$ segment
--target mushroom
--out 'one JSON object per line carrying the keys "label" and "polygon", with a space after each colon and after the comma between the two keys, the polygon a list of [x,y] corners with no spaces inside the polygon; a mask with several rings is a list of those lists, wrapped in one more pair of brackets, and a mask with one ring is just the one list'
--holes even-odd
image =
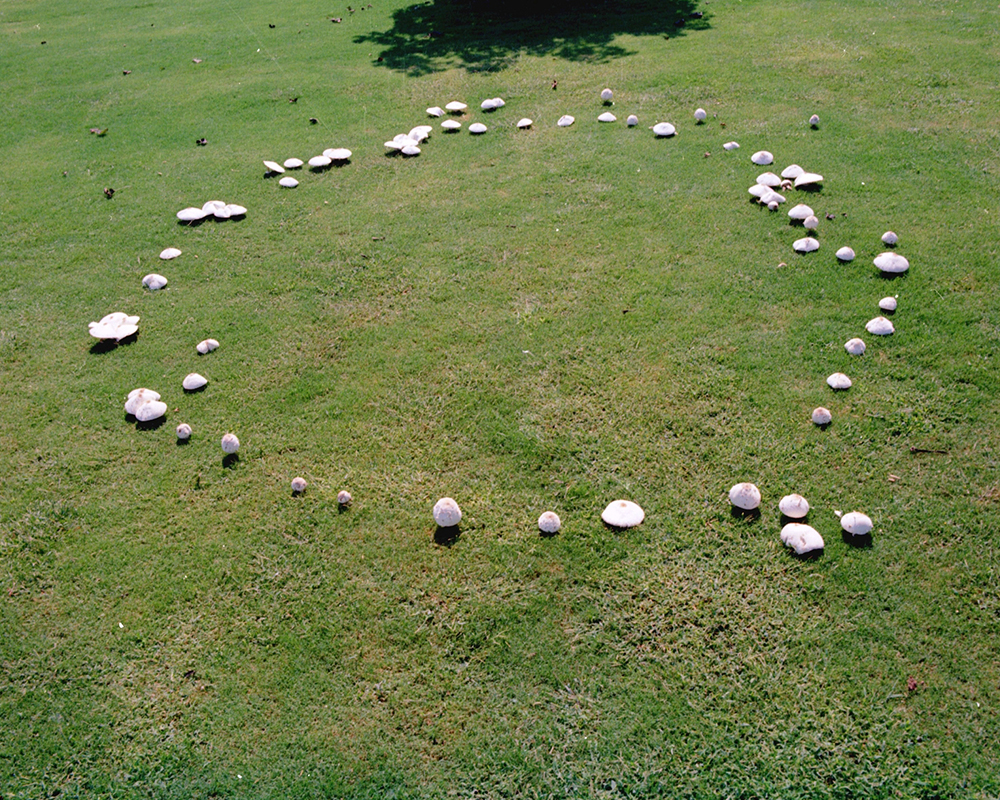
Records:
{"label": "mushroom", "polygon": [[460,113],[464,112],[467,108],[467,104],[459,101],[453,101],[448,103],[445,107],[447,111],[454,113]]}
{"label": "mushroom", "polygon": [[818,407],[813,410],[811,417],[813,423],[819,426],[829,425],[832,420],[832,415],[828,408],[822,407]]}
{"label": "mushroom", "polygon": [[435,522],[439,527],[446,528],[458,525],[462,517],[462,513],[456,501],[449,497],[442,497],[435,504],[432,511]]}
{"label": "mushroom", "polygon": [[142,281],[142,285],[151,291],[156,291],[165,287],[169,281],[163,276],[156,273],[150,273],[143,277]]}
{"label": "mushroom", "polygon": [[836,391],[849,389],[852,385],[851,379],[843,373],[836,372],[827,377],[827,382],[830,387]]}
{"label": "mushroom", "polygon": [[191,222],[201,220],[210,214],[201,208],[189,207],[181,210],[176,215],[179,220],[183,222]]}
{"label": "mushroom", "polygon": [[741,482],[732,486],[729,492],[729,500],[734,507],[745,511],[750,511],[758,508],[761,501],[761,494],[758,488],[755,484],[747,482]]}
{"label": "mushroom", "polygon": [[824,549],[824,542],[820,534],[811,526],[800,523],[789,523],[782,528],[780,535],[782,543],[792,548],[797,555],[802,555]]}
{"label": "mushroom", "polygon": [[794,221],[803,221],[814,214],[813,210],[808,206],[804,204],[798,204],[791,208],[788,213],[789,218]]}
{"label": "mushroom", "polygon": [[609,88],[604,88],[600,93],[601,99],[606,103],[610,103],[613,99],[613,91]]}
{"label": "mushroom", "polygon": [[817,128],[820,122],[819,115],[814,114],[810,117],[809,121],[810,127]]}
{"label": "mushroom", "polygon": [[176,429],[176,435],[179,440],[185,441],[189,439],[193,433],[190,425],[186,423],[180,423]]}
{"label": "mushroom", "polygon": [[264,160],[263,163],[266,168],[267,168],[269,173],[273,173],[278,174],[284,173],[285,169],[281,165],[276,162],[268,160]]}
{"label": "mushroom", "polygon": [[888,296],[881,299],[878,304],[879,308],[882,310],[890,313],[895,311],[897,307],[897,301],[896,297]]}
{"label": "mushroom", "polygon": [[782,181],[779,176],[772,172],[764,172],[756,178],[756,183],[773,188],[780,187]]}
{"label": "mushroom", "polygon": [[[346,161],[350,159],[352,155],[352,151],[346,148],[331,148],[323,151],[323,155],[332,160],[333,161]],[[424,125],[420,127],[423,129]]]}
{"label": "mushroom", "polygon": [[813,252],[819,249],[820,245],[819,241],[811,237],[807,237],[796,240],[793,244],[793,249],[798,252],[803,253]]}
{"label": "mushroom", "polygon": [[662,122],[653,126],[652,130],[655,136],[660,137],[670,137],[676,134],[675,126],[667,122]]}
{"label": "mushroom", "polygon": [[837,250],[836,256],[840,261],[849,262],[855,258],[855,253],[853,249],[848,246],[844,246]]}
{"label": "mushroom", "polygon": [[244,216],[247,212],[246,208],[240,205],[230,203],[225,207],[230,217]]}
{"label": "mushroom", "polygon": [[321,169],[329,166],[332,164],[332,160],[329,156],[323,155],[315,156],[309,159],[308,163],[311,168],[316,169]]}
{"label": "mushroom", "polygon": [[170,260],[176,258],[183,253],[177,248],[172,247],[168,247],[159,253],[159,258],[163,260]]}
{"label": "mushroom", "polygon": [[307,481],[302,477],[294,477],[291,482],[291,489],[294,494],[301,494],[307,487]]}
{"label": "mushroom", "polygon": [[557,125],[561,127],[567,127],[571,125],[575,122],[575,118],[570,115],[564,115],[557,120]]}
{"label": "mushroom", "polygon": [[192,392],[197,391],[203,388],[207,385],[208,381],[205,377],[197,373],[190,373],[183,379],[182,384],[183,389],[188,392]]}
{"label": "mushroom", "polygon": [[784,496],[779,502],[779,512],[786,517],[794,519],[800,519],[805,517],[808,513],[810,507],[808,502],[803,496],[794,493]]}
{"label": "mushroom", "polygon": [[866,330],[874,335],[882,336],[894,334],[894,327],[891,321],[881,315],[870,320],[866,324]]}
{"label": "mushroom", "polygon": [[125,413],[134,416],[138,408],[142,405],[148,402],[157,401],[161,399],[161,395],[153,390],[143,387],[132,390],[128,395],[124,407]]}
{"label": "mushroom", "polygon": [[221,444],[222,450],[227,454],[233,454],[237,452],[241,444],[235,434],[227,433],[222,437]]}
{"label": "mushroom", "polygon": [[781,177],[787,179],[794,180],[804,173],[805,171],[802,167],[796,164],[791,164],[781,172]]}
{"label": "mushroom", "polygon": [[808,215],[803,221],[803,227],[807,229],[812,231],[817,229],[819,224],[818,216],[813,215]]}
{"label": "mushroom", "polygon": [[444,115],[445,111],[441,107],[434,106],[426,109],[427,114],[432,117],[440,117]]}
{"label": "mushroom", "polygon": [[804,172],[793,180],[795,188],[800,188],[817,185],[823,182],[824,179],[822,175],[816,173]]}
{"label": "mushroom", "polygon": [[873,528],[873,522],[868,516],[860,512],[850,512],[841,517],[841,527],[848,533],[855,536],[863,536],[869,534]]}
{"label": "mushroom", "polygon": [[778,200],[769,200],[767,203],[767,207],[770,211],[775,212],[779,209],[780,205]]}
{"label": "mushroom", "polygon": [[546,511],[539,516],[538,523],[539,530],[543,533],[548,534],[555,534],[561,529],[561,521],[558,515],[554,512],[550,511]]}
{"label": "mushroom", "polygon": [[885,232],[882,236],[881,239],[884,244],[888,246],[895,246],[898,242],[898,237],[896,233],[890,230]]}
{"label": "mushroom", "polygon": [[707,118],[707,112],[702,108],[697,108],[694,113],[694,117],[696,121],[696,124],[700,124],[704,122]]}
{"label": "mushroom", "polygon": [[494,104],[496,108],[501,108],[505,106],[505,102],[501,97],[497,97],[492,99]]}
{"label": "mushroom", "polygon": [[291,158],[287,159],[283,162],[283,166],[287,169],[297,169],[302,167],[304,163],[300,158]]}
{"label": "mushroom", "polygon": [[724,143],[723,148],[728,151],[734,150],[740,147],[738,143],[734,141],[729,141],[731,142]]}
{"label": "mushroom", "polygon": [[635,527],[642,523],[645,515],[643,509],[637,504],[631,501],[623,500],[615,500],[610,503],[601,514],[602,520],[608,525],[615,528],[625,529]]}
{"label": "mushroom", "polygon": [[410,157],[420,155],[421,151],[419,147],[413,144],[402,147],[400,151],[403,156]]}
{"label": "mushroom", "polygon": [[759,199],[772,192],[771,188],[760,183],[756,183],[747,190],[749,194]]}
{"label": "mushroom", "polygon": [[[455,120],[448,119],[442,122],[440,126],[448,132],[456,131],[461,128],[461,123]],[[388,147],[389,143],[386,143]]]}
{"label": "mushroom", "polygon": [[849,340],[845,343],[845,350],[852,355],[863,355],[866,349],[866,345],[862,339],[856,337]]}
{"label": "mushroom", "polygon": [[204,355],[219,347],[219,342],[214,339],[207,339],[200,342],[196,345],[196,349],[199,354]]}
{"label": "mushroom", "polygon": [[633,127],[637,126],[639,121],[637,116],[633,114],[627,116],[626,123],[628,127]]}
{"label": "mushroom", "polygon": [[424,141],[429,138],[433,130],[433,127],[429,125],[419,125],[412,128],[408,134],[408,137],[419,143]]}
{"label": "mushroom", "polygon": [[491,112],[497,108],[495,101],[493,98],[485,100],[481,103],[481,109],[487,112]]}
{"label": "mushroom", "polygon": [[895,274],[906,272],[909,268],[909,263],[906,258],[896,253],[890,252],[884,252],[875,258],[873,263],[878,269],[884,273]]}
{"label": "mushroom", "polygon": [[751,157],[752,162],[757,165],[768,165],[774,162],[774,155],[767,151],[756,151]]}
{"label": "mushroom", "polygon": [[617,121],[617,117],[610,112],[604,112],[598,116],[598,121],[604,123],[611,123]]}
{"label": "mushroom", "polygon": [[88,326],[90,335],[97,339],[106,340],[113,339],[117,341],[132,335],[137,332],[140,317],[127,315],[122,312],[114,312],[107,315],[97,322],[90,322]]}
{"label": "mushroom", "polygon": [[337,499],[338,505],[342,508],[346,508],[350,506],[352,502],[352,495],[347,490],[341,490],[338,492]]}
{"label": "mushroom", "polygon": [[470,125],[468,129],[470,134],[477,135],[485,133],[488,129],[486,125],[479,122],[477,122]]}
{"label": "mushroom", "polygon": [[283,176],[279,181],[279,185],[285,188],[294,188],[299,185],[299,181],[292,177],[288,176]]}
{"label": "mushroom", "polygon": [[165,416],[167,409],[167,405],[163,402],[157,399],[148,401],[143,403],[136,408],[134,415],[138,422],[150,422]]}
{"label": "mushroom", "polygon": [[231,210],[228,205],[219,201],[217,205],[213,205],[213,209],[212,212],[215,217],[219,219],[229,219],[231,216]]}

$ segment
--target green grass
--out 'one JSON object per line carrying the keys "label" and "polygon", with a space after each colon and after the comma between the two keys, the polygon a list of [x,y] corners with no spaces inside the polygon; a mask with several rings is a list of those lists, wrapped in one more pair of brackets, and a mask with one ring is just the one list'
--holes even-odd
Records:
{"label": "green grass", "polygon": [[[480,18],[452,4],[344,6],[167,3],[91,5],[11,2],[1,8],[4,187],[0,203],[0,793],[2,798],[594,797],[991,798],[1000,794],[1000,598],[997,382],[1000,134],[996,131],[996,8],[986,2],[782,2],[707,0],[702,20],[675,28],[689,6],[613,8],[525,23],[491,9]],[[824,190],[806,199],[821,215],[820,252],[799,258],[787,220],[749,203],[755,149],[825,174]],[[381,142],[422,122],[427,105],[504,96],[485,137],[434,135],[417,160],[385,157]],[[778,498],[801,492],[828,547],[818,560],[796,560],[779,542]],[[293,192],[262,178],[261,159],[307,158],[332,145],[354,150],[350,166],[305,176]],[[95,352],[85,324],[115,309],[142,315],[136,342]],[[163,428],[142,431],[123,419],[123,397],[138,385],[160,390],[171,411]],[[174,212],[216,198],[247,206],[245,221],[181,227]],[[449,548],[435,545],[431,505],[446,494],[463,506],[462,534]],[[871,265],[885,229],[897,230],[911,273],[886,281]],[[598,512],[617,496],[640,502],[647,522],[623,534],[604,529]],[[725,493],[738,480],[756,481],[765,497],[759,520],[733,519]],[[870,549],[842,542],[834,511],[865,510],[877,524]],[[895,335],[879,341],[862,330],[884,294],[899,294]],[[639,128],[597,125],[602,87],[616,89],[616,115],[639,114]],[[237,464],[224,467],[218,439],[231,429],[243,444]],[[548,508],[564,519],[559,536],[540,538],[534,520]],[[839,369],[856,380],[849,393],[833,396],[823,379]],[[179,382],[191,370],[209,377],[206,391],[185,396]],[[675,140],[655,141],[646,127],[666,118],[679,126]],[[816,404],[831,407],[835,423],[823,432],[808,421]],[[151,295],[139,283],[150,270],[166,274],[170,287]],[[172,428],[185,420],[195,429],[190,445],[177,446]],[[842,342],[862,334],[867,355],[848,357]],[[193,346],[210,335],[223,344],[205,358]],[[843,243],[859,252],[848,266],[832,257]],[[341,487],[356,498],[346,514],[335,505]],[[293,499],[289,480],[302,474],[310,488]],[[168,245],[185,251],[172,263],[155,258]],[[530,133],[512,129],[522,115],[537,120]]]}

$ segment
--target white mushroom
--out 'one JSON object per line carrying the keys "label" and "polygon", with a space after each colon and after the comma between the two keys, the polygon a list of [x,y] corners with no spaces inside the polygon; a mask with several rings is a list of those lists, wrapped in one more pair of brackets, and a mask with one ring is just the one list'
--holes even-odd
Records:
{"label": "white mushroom", "polygon": [[890,230],[885,232],[882,236],[881,239],[884,244],[888,246],[895,246],[898,242],[898,238],[897,234]]}
{"label": "white mushroom", "polygon": [[338,505],[345,508],[351,505],[352,501],[352,495],[346,490],[341,490],[338,492],[337,499]]}
{"label": "white mushroom", "polygon": [[332,163],[332,159],[324,155],[318,155],[309,159],[308,163],[311,168],[320,169],[330,166]]}
{"label": "white mushroom", "polygon": [[801,188],[821,184],[824,179],[822,175],[816,173],[804,172],[793,180],[795,188]]}
{"label": "white mushroom", "polygon": [[350,159],[352,155],[352,151],[346,148],[330,148],[323,151],[323,155],[334,161],[346,161]]}
{"label": "white mushroom", "polygon": [[[770,211],[775,212],[779,209],[780,205],[779,201],[777,200],[768,199],[767,203],[767,207]],[[763,198],[761,202],[764,202]]]}
{"label": "white mushroom", "polygon": [[602,100],[607,103],[613,101],[613,92],[610,88],[606,88],[602,90],[600,95]]}
{"label": "white mushroom", "polygon": [[866,345],[862,339],[856,337],[849,340],[845,343],[845,350],[852,355],[863,355],[866,349]]}
{"label": "white mushroom", "polygon": [[445,107],[447,111],[454,113],[459,113],[464,112],[467,108],[467,104],[459,101],[453,101],[448,103]]}
{"label": "white mushroom", "polygon": [[233,454],[237,452],[241,444],[235,434],[227,433],[222,437],[221,444],[222,450],[227,454]]}
{"label": "white mushroom", "polygon": [[88,326],[90,335],[97,339],[106,340],[112,339],[119,341],[137,332],[140,317],[127,315],[122,312],[114,312],[107,315],[97,322],[90,322]]}
{"label": "white mushroom", "polygon": [[244,216],[247,212],[246,208],[240,205],[229,203],[225,208],[230,217]]}
{"label": "white mushroom", "polygon": [[293,493],[300,494],[307,488],[307,481],[302,477],[294,477],[291,482],[291,488]]}
{"label": "white mushroom", "polygon": [[501,97],[492,98],[496,108],[501,108],[505,106],[505,102]]}
{"label": "white mushroom", "polygon": [[208,384],[208,379],[197,373],[189,373],[183,380],[182,385],[184,390],[190,392],[196,391],[201,389]]}
{"label": "white mushroom", "polygon": [[845,373],[836,372],[827,377],[827,382],[830,387],[835,390],[846,390],[852,387],[852,381]]}
{"label": "white mushroom", "polygon": [[707,112],[702,108],[697,108],[694,113],[694,117],[697,124],[703,123],[707,118]]}
{"label": "white mushroom", "polygon": [[181,210],[176,215],[179,220],[185,222],[191,222],[201,220],[210,214],[201,208],[189,207]]}
{"label": "white mushroom", "polygon": [[219,200],[210,200],[203,204],[202,209],[209,214],[214,214],[221,209],[226,208],[226,202]]}
{"label": "white mushroom", "polygon": [[822,407],[818,407],[813,410],[811,417],[813,423],[819,426],[828,425],[832,420],[832,415],[828,408]]}
{"label": "white mushroom", "polygon": [[643,509],[637,504],[631,501],[623,500],[615,500],[610,503],[601,514],[602,520],[609,526],[623,529],[635,527],[642,523],[645,515]]}
{"label": "white mushroom", "polygon": [[767,186],[773,188],[780,187],[782,181],[779,176],[772,172],[765,172],[757,177],[756,182],[761,185]]}
{"label": "white mushroom", "polygon": [[170,247],[165,249],[159,254],[159,258],[163,260],[170,260],[176,258],[183,253],[178,248]]}
{"label": "white mushroom", "polygon": [[617,121],[617,117],[610,112],[604,112],[598,116],[598,121],[604,123],[612,123]]}
{"label": "white mushroom", "polygon": [[195,346],[198,353],[204,355],[219,347],[219,342],[214,339],[207,339],[200,342]]}
{"label": "white mushroom", "polygon": [[881,299],[878,304],[879,308],[882,310],[890,313],[895,311],[897,307],[897,301],[896,297],[888,296]]}
{"label": "white mushroom", "polygon": [[403,156],[410,157],[420,155],[421,151],[419,147],[415,145],[407,145],[402,147],[400,152],[401,152]]}
{"label": "white mushroom", "polygon": [[223,219],[229,219],[232,213],[230,207],[226,203],[222,203],[219,205],[214,207],[213,214],[216,218]]}
{"label": "white mushroom", "polygon": [[301,159],[292,157],[287,159],[283,162],[283,166],[287,169],[297,169],[302,167],[304,163]]}
{"label": "white mushroom", "polygon": [[723,148],[728,151],[736,150],[740,147],[738,143],[734,141],[729,141],[731,142],[724,143]]}
{"label": "white mushroom", "polygon": [[805,517],[808,513],[810,507],[808,502],[803,496],[794,493],[784,496],[779,502],[779,512],[786,517],[794,519],[800,519]]}
{"label": "white mushroom", "polygon": [[564,115],[557,120],[557,125],[561,127],[566,127],[570,126],[575,122],[575,118],[570,115]]}
{"label": "white mushroom", "polygon": [[800,523],[789,523],[782,528],[780,535],[782,543],[794,550],[797,555],[804,555],[808,553],[824,549],[824,542],[820,534],[811,526]]}
{"label": "white mushroom", "polygon": [[163,276],[156,273],[150,273],[143,277],[142,281],[142,285],[151,291],[156,291],[165,287],[169,281]]}
{"label": "white mushroom", "polygon": [[733,485],[729,492],[729,499],[732,505],[739,509],[748,511],[756,509],[760,505],[761,499],[761,494],[757,486],[752,483],[747,482],[743,482]]}
{"label": "white mushroom", "polygon": [[627,117],[626,121],[627,127],[634,127],[638,125],[639,121],[637,115],[632,114]]}
{"label": "white mushroom", "polygon": [[841,517],[841,525],[844,531],[855,536],[863,536],[869,534],[873,528],[873,522],[868,516],[860,512],[850,512]]}
{"label": "white mushroom", "polygon": [[538,518],[538,525],[540,532],[548,534],[555,534],[561,529],[561,521],[558,515],[554,512],[550,511],[546,511]]}
{"label": "white mushroom", "polygon": [[433,517],[438,527],[447,528],[458,525],[462,517],[462,513],[459,506],[455,500],[449,497],[443,497],[436,502],[433,508]]}
{"label": "white mushroom", "polygon": [[494,99],[490,98],[481,102],[481,110],[489,112],[495,110],[497,107]]}
{"label": "white mushroom", "polygon": [[140,405],[136,408],[134,415],[138,422],[149,422],[163,417],[166,413],[167,409],[167,405],[163,402],[159,400],[151,400]]}
{"label": "white mushroom", "polygon": [[804,237],[793,242],[793,248],[796,252],[805,253],[812,252],[818,250],[820,246],[819,241],[811,237]]}
{"label": "white mushroom", "polygon": [[471,134],[476,135],[485,133],[488,129],[486,125],[479,122],[477,122],[470,125],[468,129]]}
{"label": "white mushroom", "polygon": [[161,400],[161,395],[153,390],[142,387],[131,391],[128,395],[124,407],[126,414],[134,415],[139,407],[145,403]]}
{"label": "white mushroom", "polygon": [[772,188],[759,183],[756,183],[747,190],[749,194],[759,199],[763,198],[766,195],[772,193]]}
{"label": "white mushroom", "polygon": [[756,151],[751,157],[752,162],[757,165],[768,165],[774,162],[774,158],[773,154],[767,151]]}
{"label": "white mushroom", "polygon": [[896,274],[906,272],[909,268],[909,263],[907,259],[901,255],[893,252],[884,252],[875,258],[873,263],[881,272]]}
{"label": "white mushroom", "polygon": [[894,327],[891,321],[881,315],[870,320],[866,324],[866,330],[874,335],[884,336],[894,334]]}
{"label": "white mushroom", "polygon": [[455,120],[448,119],[441,123],[441,127],[447,132],[456,131],[461,128],[461,123]]}
{"label": "white mushroom", "polygon": [[264,160],[263,163],[269,172],[279,174],[285,171],[282,165],[274,161]]}
{"label": "white mushroom", "polygon": [[531,127],[533,123],[532,119],[526,118],[521,118],[517,123],[516,127],[519,129],[526,129]]}
{"label": "white mushroom", "polygon": [[294,188],[299,185],[299,181],[292,177],[288,176],[283,176],[279,181],[279,185],[285,188]]}
{"label": "white mushroom", "polygon": [[781,172],[781,177],[787,179],[793,180],[803,174],[805,171],[802,167],[796,164],[791,164]]}
{"label": "white mushroom", "polygon": [[[433,131],[433,127],[430,125],[418,125],[411,129],[408,136],[419,143],[428,139]],[[349,154],[351,151],[345,151]]]}
{"label": "white mushroom", "polygon": [[819,115],[813,114],[809,120],[809,124],[814,128],[818,127],[820,120]]}
{"label": "white mushroom", "polygon": [[809,230],[815,230],[819,227],[819,222],[818,217],[814,215],[811,215],[806,217],[803,221],[803,227]]}
{"label": "white mushroom", "polygon": [[849,262],[855,258],[855,253],[853,249],[848,246],[844,246],[837,250],[836,256],[840,261]]}
{"label": "white mushroom", "polygon": [[798,204],[789,210],[788,215],[791,220],[803,221],[814,214],[813,210],[808,206],[804,204]]}
{"label": "white mushroom", "polygon": [[444,115],[445,111],[441,107],[434,106],[426,109],[427,114],[432,117],[440,117]]}
{"label": "white mushroom", "polygon": [[190,425],[186,423],[180,423],[176,429],[176,435],[179,440],[188,440],[192,434],[192,430]]}
{"label": "white mushroom", "polygon": [[652,130],[655,136],[660,137],[670,137],[676,134],[676,130],[675,126],[667,122],[662,122],[653,126]]}

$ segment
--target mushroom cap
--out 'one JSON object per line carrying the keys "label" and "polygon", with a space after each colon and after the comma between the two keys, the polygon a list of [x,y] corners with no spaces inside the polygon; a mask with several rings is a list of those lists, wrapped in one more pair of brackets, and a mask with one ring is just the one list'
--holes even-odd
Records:
{"label": "mushroom cap", "polygon": [[294,477],[291,482],[291,488],[294,493],[300,493],[304,492],[307,486],[306,480],[302,477]]}
{"label": "mushroom cap", "polygon": [[610,112],[604,112],[598,116],[598,121],[604,123],[611,123],[617,121],[617,117]]}
{"label": "mushroom cap", "polygon": [[340,506],[349,506],[352,502],[352,496],[349,491],[343,490],[339,490],[337,497],[337,501]]}
{"label": "mushroom cap", "polygon": [[855,258],[855,253],[853,249],[848,246],[844,246],[837,250],[836,256],[840,261],[849,262]]}
{"label": "mushroom cap", "polygon": [[501,108],[505,106],[505,102],[501,97],[492,98],[496,108]]}
{"label": "mushroom cap", "polygon": [[462,513],[458,504],[453,498],[447,497],[442,497],[435,504],[432,511],[435,522],[439,527],[446,528],[458,525],[462,517]]}
{"label": "mushroom cap", "polygon": [[301,159],[292,157],[287,159],[283,162],[283,166],[287,169],[297,169],[302,167],[304,163]]}
{"label": "mushroom cap", "polygon": [[767,202],[767,206],[770,211],[775,212],[779,209],[780,205],[777,200],[770,200]]}
{"label": "mushroom cap", "polygon": [[896,233],[890,230],[885,232],[882,236],[881,239],[883,243],[889,246],[895,246],[898,242],[898,237]]}
{"label": "mushroom cap", "polygon": [[441,107],[434,106],[426,109],[427,114],[432,117],[440,117],[444,115],[445,111]]}
{"label": "mushroom cap", "polygon": [[221,446],[223,451],[228,454],[232,454],[237,452],[241,444],[235,434],[227,433],[222,437]]}
{"label": "mushroom cap", "polygon": [[279,185],[286,188],[294,188],[299,185],[299,181],[292,177],[288,176],[283,176],[279,181]]}
{"label": "mushroom cap", "polygon": [[561,127],[567,127],[571,125],[575,122],[575,118],[570,115],[564,115],[557,120],[557,125]]}
{"label": "mushroom cap", "polygon": [[186,222],[196,221],[204,218],[210,214],[201,208],[189,207],[178,211],[176,215],[179,220]]}
{"label": "mushroom cap", "polygon": [[156,291],[165,287],[169,281],[163,276],[156,273],[150,273],[143,277],[142,281],[142,285],[151,291]]}
{"label": "mushroom cap", "polygon": [[729,492],[729,500],[734,507],[744,510],[752,510],[759,507],[761,500],[761,494],[758,488],[755,484],[747,482],[741,482],[732,486]]}
{"label": "mushroom cap", "polygon": [[694,113],[694,117],[696,121],[701,122],[707,119],[707,112],[702,108],[697,108]]}
{"label": "mushroom cap", "polygon": [[642,523],[645,515],[643,509],[637,504],[631,501],[623,500],[615,500],[610,503],[601,514],[602,520],[609,526],[622,529],[635,527]]}
{"label": "mushroom cap", "polygon": [[798,252],[803,253],[813,252],[819,249],[820,245],[819,241],[811,237],[807,237],[796,240],[793,244],[793,249]]}
{"label": "mushroom cap", "polygon": [[852,535],[861,536],[868,534],[873,528],[873,522],[868,516],[860,512],[850,512],[841,517],[841,525],[844,530]]}
{"label": "mushroom cap", "polygon": [[827,377],[827,382],[830,387],[835,390],[846,390],[852,387],[852,381],[845,373],[836,372]]}
{"label": "mushroom cap", "polygon": [[204,355],[219,347],[219,342],[214,339],[207,339],[200,342],[195,346],[198,353]]}
{"label": "mushroom cap", "polygon": [[118,341],[135,333],[138,329],[139,317],[126,315],[122,312],[114,312],[107,315],[97,322],[88,323],[89,332],[91,336],[103,340],[114,339]]}
{"label": "mushroom cap", "polygon": [[767,151],[756,151],[751,157],[752,162],[757,165],[768,165],[774,162],[774,155]]}
{"label": "mushroom cap", "polygon": [[815,216],[812,208],[804,204],[798,204],[789,210],[788,215],[790,219],[803,221],[810,216]]}
{"label": "mushroom cap", "polygon": [[461,123],[455,120],[450,120],[450,119],[442,122],[440,126],[446,130],[457,130],[461,128]]}
{"label": "mushroom cap", "polygon": [[433,131],[433,127],[429,125],[419,125],[411,129],[408,134],[409,138],[413,139],[419,143],[429,138],[429,137]]}
{"label": "mushroom cap", "polygon": [[538,520],[538,527],[541,532],[552,534],[557,533],[561,527],[561,521],[558,515],[554,512],[550,511],[546,511],[541,514]]}
{"label": "mushroom cap", "polygon": [[881,299],[878,304],[880,309],[884,311],[891,312],[895,311],[897,307],[897,298],[890,296],[888,296]]}
{"label": "mushroom cap", "polygon": [[247,209],[240,205],[231,203],[226,205],[226,209],[231,217],[242,216],[246,215]]}
{"label": "mushroom cap", "polygon": [[676,134],[676,130],[675,126],[667,122],[661,122],[653,126],[653,132],[656,137],[670,137]]}
{"label": "mushroom cap", "polygon": [[192,434],[192,430],[190,425],[186,423],[180,423],[176,429],[176,435],[179,440],[188,440]]}
{"label": "mushroom cap", "polygon": [[793,180],[802,175],[805,171],[802,167],[796,164],[791,164],[784,169],[781,173],[782,178]]}
{"label": "mushroom cap", "polygon": [[637,125],[639,121],[637,115],[631,114],[626,118],[626,123],[628,127],[633,127]]}
{"label": "mushroom cap", "polygon": [[167,410],[167,404],[159,400],[150,400],[139,405],[134,412],[137,421],[142,422],[148,422],[164,416]]}
{"label": "mushroom cap", "polygon": [[207,385],[208,381],[205,377],[197,373],[190,373],[182,380],[182,386],[185,391],[196,391]]}
{"label": "mushroom cap", "polygon": [[816,185],[822,183],[824,179],[822,175],[810,172],[804,172],[793,180],[795,188],[800,188],[806,186]]}
{"label": "mushroom cap", "polygon": [[323,155],[330,159],[333,161],[345,161],[350,159],[352,155],[352,151],[346,148],[330,148],[323,151]]}
{"label": "mushroom cap", "polygon": [[809,124],[813,126],[817,126],[820,121],[819,115],[813,114],[809,120]]}
{"label": "mushroom cap", "polygon": [[613,98],[613,91],[609,88],[605,88],[601,91],[600,96],[603,101],[611,101]]}
{"label": "mushroom cap", "polygon": [[497,107],[495,100],[492,98],[482,101],[480,108],[484,111],[494,111]]}
{"label": "mushroom cap", "polygon": [[311,168],[321,168],[329,166],[332,162],[332,160],[329,156],[323,155],[318,155],[309,159],[308,163]]}
{"label": "mushroom cap", "polygon": [[757,184],[773,188],[781,186],[782,180],[779,176],[772,172],[765,172],[757,177],[756,182]]}
{"label": "mushroom cap", "polygon": [[764,197],[767,194],[771,193],[772,189],[768,186],[758,183],[756,183],[747,190],[749,194],[759,199]]}
{"label": "mushroom cap", "polygon": [[824,542],[820,534],[811,526],[801,523],[789,523],[782,528],[780,535],[782,543],[793,549],[797,555],[804,555],[811,552],[824,549]]}
{"label": "mushroom cap", "polygon": [[901,255],[893,252],[884,252],[875,258],[873,264],[881,271],[887,273],[901,273],[906,272],[909,268],[909,263],[907,259]]}
{"label": "mushroom cap", "polygon": [[845,343],[845,350],[852,355],[863,355],[866,349],[866,345],[862,339],[856,337],[849,340]]}
{"label": "mushroom cap", "polygon": [[522,118],[517,122],[516,127],[520,129],[525,129],[530,127],[533,123],[532,119],[526,118]]}
{"label": "mushroom cap", "polygon": [[232,212],[230,208],[227,204],[223,204],[214,208],[213,215],[219,219],[228,219],[232,216]]}
{"label": "mushroom cap", "polygon": [[806,217],[803,221],[803,227],[809,230],[817,230],[819,223],[818,217],[814,215],[811,215]]}
{"label": "mushroom cap", "polygon": [[126,414],[134,415],[139,407],[147,402],[158,401],[161,397],[159,393],[143,387],[131,391],[127,397],[124,407]]}
{"label": "mushroom cap", "polygon": [[215,214],[217,211],[226,207],[226,202],[219,200],[210,200],[203,204],[202,209],[209,214]]}
{"label": "mushroom cap", "polygon": [[279,174],[285,171],[283,166],[274,161],[264,160],[263,163],[269,172],[277,173]]}
{"label": "mushroom cap", "polygon": [[468,107],[466,103],[459,101],[453,101],[448,103],[445,107],[447,111],[456,112],[465,111]]}
{"label": "mushroom cap", "polygon": [[402,147],[400,151],[404,156],[410,157],[420,155],[421,151],[419,147],[416,145],[409,144]]}
{"label": "mushroom cap", "polygon": [[774,206],[771,210],[776,210],[779,204],[786,202],[786,198],[779,193],[772,190],[767,191],[760,198],[760,202],[769,206],[769,207]]}
{"label": "mushroom cap", "polygon": [[832,415],[828,408],[822,407],[818,407],[813,410],[811,417],[813,423],[817,425],[828,425],[832,420]]}
{"label": "mushroom cap", "polygon": [[739,149],[739,145],[736,141],[731,141],[723,144],[723,148],[728,151]]}
{"label": "mushroom cap", "polygon": [[475,135],[485,133],[488,129],[486,125],[479,122],[477,122],[470,125],[468,129],[470,133]]}
{"label": "mushroom cap", "polygon": [[866,324],[866,330],[874,335],[882,336],[894,334],[894,327],[891,321],[884,317],[879,316],[869,320]]}
{"label": "mushroom cap", "polygon": [[182,254],[182,252],[179,248],[169,247],[159,253],[159,258],[163,260],[170,260],[175,258]]}
{"label": "mushroom cap", "polygon": [[794,493],[784,496],[779,502],[779,509],[780,513],[789,518],[798,519],[804,518],[808,513],[809,509],[809,504],[803,496]]}

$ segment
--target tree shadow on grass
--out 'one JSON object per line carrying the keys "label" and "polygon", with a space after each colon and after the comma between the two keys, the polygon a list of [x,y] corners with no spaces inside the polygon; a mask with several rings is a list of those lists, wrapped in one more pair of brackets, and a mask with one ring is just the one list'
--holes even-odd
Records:
{"label": "tree shadow on grass", "polygon": [[604,63],[633,53],[614,41],[620,35],[675,37],[710,27],[706,18],[696,10],[697,0],[635,0],[597,0],[588,4],[566,0],[542,0],[524,14],[517,5],[503,0],[435,0],[412,4],[393,12],[393,27],[386,31],[375,31],[355,37],[354,43],[371,43],[381,48],[375,63],[416,77],[458,66],[470,72],[496,72],[514,63],[520,55],[549,56],[566,60]]}

